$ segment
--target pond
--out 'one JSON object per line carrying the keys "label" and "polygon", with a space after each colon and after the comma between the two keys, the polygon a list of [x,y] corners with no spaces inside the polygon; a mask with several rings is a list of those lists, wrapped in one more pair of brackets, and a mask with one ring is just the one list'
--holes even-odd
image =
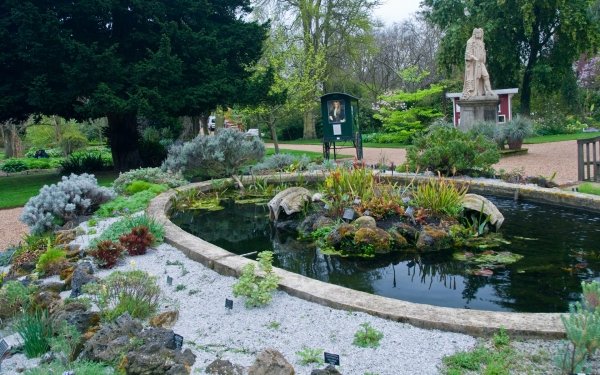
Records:
{"label": "pond", "polygon": [[311,243],[297,240],[295,236],[276,231],[269,221],[267,204],[231,204],[219,211],[197,210],[180,211],[173,214],[171,220],[185,230],[219,247],[240,255],[271,249],[275,254],[275,266],[315,279],[374,294],[413,302],[449,307],[495,311],[536,312],[566,312],[570,303],[579,299],[582,280],[600,280],[600,215],[583,211],[525,202],[515,202],[511,199],[488,197],[504,215],[506,219],[501,231],[509,243],[496,251],[508,251],[525,256],[522,260],[494,271],[492,276],[471,275],[468,264],[452,259],[453,250],[434,253],[396,252],[372,259],[358,259],[324,255]]}

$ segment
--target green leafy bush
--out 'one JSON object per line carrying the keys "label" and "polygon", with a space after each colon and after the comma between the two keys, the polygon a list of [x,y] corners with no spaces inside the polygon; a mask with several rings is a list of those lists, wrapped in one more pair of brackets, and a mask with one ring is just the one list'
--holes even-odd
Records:
{"label": "green leafy bush", "polygon": [[24,309],[29,305],[30,289],[18,281],[8,281],[3,284],[0,290],[0,319],[8,318],[13,316],[23,309]]}
{"label": "green leafy bush", "polygon": [[356,346],[366,348],[375,348],[379,347],[381,340],[384,336],[382,332],[378,331],[374,328],[368,323],[361,324],[362,329],[360,329],[355,333],[354,338],[353,344]]}
{"label": "green leafy bush", "polygon": [[19,159],[7,159],[7,160],[3,162],[0,168],[3,172],[10,173],[14,173],[24,171],[28,169],[27,165],[26,164],[23,160]]}
{"label": "green leafy bush", "polygon": [[569,343],[562,351],[560,355],[557,359],[559,366],[567,373],[579,373],[584,372],[587,362],[596,352],[600,347],[600,282],[596,281],[590,283],[582,282],[582,296],[581,301],[570,305],[568,316],[561,316]]}
{"label": "green leafy bush", "polygon": [[84,291],[91,294],[107,320],[112,321],[127,311],[132,317],[140,319],[145,319],[152,315],[157,309],[161,293],[159,287],[156,282],[156,277],[152,276],[145,272],[138,270],[124,272],[120,271],[114,272],[98,284],[89,284],[84,287]]}
{"label": "green leafy bush", "polygon": [[458,188],[454,182],[442,178],[436,179],[432,178],[425,184],[418,185],[416,189],[413,193],[413,201],[416,206],[431,210],[433,213],[455,217],[459,217],[463,210],[462,204],[464,196],[467,191],[466,187]]}
{"label": "green leafy bush", "polygon": [[52,352],[56,354],[61,353],[68,362],[72,361],[77,353],[77,349],[81,341],[82,336],[75,326],[63,321],[56,328],[55,336],[50,339],[50,345]]}
{"label": "green leafy bush", "polygon": [[143,191],[150,190],[156,193],[160,193],[166,191],[169,187],[165,185],[156,184],[149,182],[141,180],[135,180],[126,186],[125,191],[128,195],[132,195],[139,192]]}
{"label": "green leafy bush", "polygon": [[323,354],[324,350],[321,348],[311,348],[304,346],[302,350],[295,352],[300,358],[300,364],[305,365],[305,366],[313,363],[315,364],[322,365],[324,362]]}
{"label": "green leafy bush", "polygon": [[497,163],[500,159],[500,155],[497,146],[482,135],[474,136],[456,129],[451,126],[437,126],[427,133],[415,139],[414,144],[407,149],[407,165],[410,170],[429,170],[447,175],[452,174],[480,173],[487,174],[491,173],[493,164]]}
{"label": "green leafy bush", "polygon": [[143,190],[131,196],[120,196],[115,199],[100,206],[100,207],[95,214],[99,217],[104,218],[117,216],[130,213],[134,213],[146,209],[153,198],[157,196],[157,193],[152,190]]}
{"label": "green leafy bush", "polygon": [[242,296],[246,298],[245,302],[245,306],[249,308],[262,306],[268,304],[272,299],[272,292],[277,289],[279,278],[273,271],[272,263],[273,257],[273,253],[269,251],[264,251],[259,253],[258,258],[259,269],[265,274],[258,277],[254,263],[250,263],[243,267],[242,273],[237,283],[233,287],[233,292],[234,296]]}
{"label": "green leafy bush", "polygon": [[25,372],[25,375],[39,375],[58,374],[73,373],[79,375],[111,375],[115,373],[114,369],[106,364],[88,361],[77,361],[67,364],[55,361],[49,364],[42,364],[38,367],[30,369]]}
{"label": "green leafy bush", "polygon": [[63,135],[59,143],[59,147],[63,150],[64,155],[71,155],[75,151],[80,150],[84,148],[88,145],[88,141],[84,134],[78,130],[76,131],[70,131],[64,134]]}
{"label": "green leafy bush", "polygon": [[531,122],[528,118],[521,116],[516,116],[516,117],[504,125],[502,127],[502,133],[506,141],[511,149],[520,148],[524,138],[531,136],[533,133],[533,127]]}
{"label": "green leafy bush", "polygon": [[159,168],[138,168],[140,169],[131,170],[120,174],[118,178],[113,183],[113,187],[117,193],[122,194],[129,185],[135,181],[143,181],[161,185],[165,185],[172,188],[182,186],[189,183],[180,173],[173,173],[164,171]]}
{"label": "green leafy bush", "polygon": [[139,226],[143,226],[147,227],[152,235],[154,236],[156,243],[162,243],[164,239],[164,233],[165,233],[163,225],[152,218],[144,214],[144,215],[125,217],[109,226],[100,236],[93,241],[91,245],[93,246],[99,242],[105,240],[118,241],[120,236],[130,233],[132,229]]}
{"label": "green leafy bush", "polygon": [[46,310],[41,311],[26,312],[17,323],[15,327],[17,332],[19,333],[23,340],[23,350],[28,358],[35,358],[47,352],[50,348],[50,339],[53,335],[52,322]]}
{"label": "green leafy bush", "polygon": [[49,243],[47,250],[40,256],[36,265],[36,271],[42,274],[47,275],[57,275],[61,270],[64,266],[66,262],[66,250],[53,246]]}
{"label": "green leafy bush", "polygon": [[191,176],[214,177],[224,177],[237,175],[243,167],[257,162],[263,158],[265,153],[264,143],[257,137],[248,137],[243,133],[234,129],[220,129],[215,136],[208,137],[198,136],[193,140],[182,145],[175,145],[170,148],[168,156],[162,167],[165,171],[178,171]]}
{"label": "green leafy bush", "polygon": [[87,153],[76,153],[72,154],[60,163],[60,170],[61,174],[77,174],[88,173],[107,170],[113,166],[105,161],[101,154],[97,152],[89,152]]}

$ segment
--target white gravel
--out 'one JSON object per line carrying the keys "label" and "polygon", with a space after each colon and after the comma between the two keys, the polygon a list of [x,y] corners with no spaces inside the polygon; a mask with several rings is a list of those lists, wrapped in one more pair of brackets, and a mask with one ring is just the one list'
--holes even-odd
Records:
{"label": "white gravel", "polygon": [[[233,298],[232,285],[236,282],[235,278],[222,276],[198,263],[190,260],[172,246],[163,244],[144,255],[124,258],[115,269],[99,272],[97,276],[104,277],[114,270],[143,270],[157,277],[164,296],[159,310],[164,311],[176,309],[181,313],[173,330],[184,337],[184,348],[188,347],[198,356],[191,373],[204,373],[206,366],[219,357],[243,366],[250,366],[259,352],[266,348],[274,348],[282,353],[293,366],[298,374],[310,374],[312,369],[325,366],[312,365],[304,366],[299,363],[300,358],[296,353],[305,347],[318,348],[340,355],[341,365],[338,369],[345,375],[370,373],[382,375],[423,374],[440,374],[441,358],[459,351],[468,350],[475,346],[476,340],[468,335],[416,328],[409,325],[377,318],[364,313],[336,310],[299,299],[280,291],[276,292],[270,305],[262,308],[246,309],[241,298]],[[354,334],[365,321],[385,335],[376,349],[359,348],[353,345]],[[17,355],[4,361],[2,373],[10,374],[17,368],[35,366],[35,361],[25,361],[24,355]],[[76,242],[85,246],[93,236],[79,236]],[[230,311],[224,307],[226,297],[234,300],[234,308]],[[98,233],[106,227],[106,223],[99,223],[97,227]],[[172,286],[167,285],[167,274],[173,278]],[[176,292],[177,285],[184,285],[185,289]]]}

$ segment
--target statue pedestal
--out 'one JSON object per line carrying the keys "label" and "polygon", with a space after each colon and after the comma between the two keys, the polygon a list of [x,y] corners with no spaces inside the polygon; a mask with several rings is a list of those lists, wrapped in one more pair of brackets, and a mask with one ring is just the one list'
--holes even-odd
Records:
{"label": "statue pedestal", "polygon": [[490,122],[497,123],[498,119],[498,106],[500,102],[497,96],[495,97],[476,97],[458,100],[458,104],[460,107],[460,118],[459,129],[463,131],[467,131],[471,129],[476,122]]}

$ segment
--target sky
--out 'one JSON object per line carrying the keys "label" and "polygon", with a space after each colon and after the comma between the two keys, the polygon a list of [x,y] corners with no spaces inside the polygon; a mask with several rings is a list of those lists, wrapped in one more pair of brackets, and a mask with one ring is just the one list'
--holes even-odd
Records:
{"label": "sky", "polygon": [[376,17],[383,21],[386,25],[390,25],[396,22],[401,22],[415,13],[419,8],[420,0],[382,0],[380,5],[374,12]]}

